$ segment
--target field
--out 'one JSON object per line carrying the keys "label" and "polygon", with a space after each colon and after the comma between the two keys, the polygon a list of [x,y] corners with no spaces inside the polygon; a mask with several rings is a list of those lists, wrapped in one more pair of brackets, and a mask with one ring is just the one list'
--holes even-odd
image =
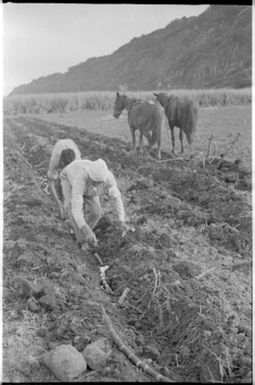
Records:
{"label": "field", "polygon": [[[110,91],[106,92],[91,91],[87,92],[73,93],[68,93],[25,95],[12,96],[4,98],[3,107],[5,115],[26,114],[59,113],[76,112],[86,110],[99,110],[108,111],[113,109],[116,92]],[[251,88],[246,88],[242,89],[218,89],[196,90],[171,90],[171,93],[180,96],[188,95],[198,102],[201,107],[239,105],[247,105],[251,104],[252,98]],[[128,96],[139,98],[145,100],[154,98],[153,91],[141,91],[139,92],[128,92]],[[162,91],[154,91],[156,92],[163,92]],[[170,91],[163,91],[168,93]]]}
{"label": "field", "polygon": [[[157,372],[175,382],[192,382],[251,383],[252,356],[251,345],[251,265],[252,251],[251,158],[251,105],[231,105],[201,108],[195,150],[196,157],[173,158],[170,152],[170,140],[166,124],[164,132],[162,162],[132,154],[126,114],[118,120],[113,119],[111,109],[68,111],[64,113],[4,115],[4,225],[3,280],[3,380],[10,382],[57,382],[56,378],[43,362],[42,355],[62,344],[71,344],[80,352],[88,344],[102,337],[106,338],[112,349],[112,355],[98,370],[88,369],[72,381],[93,382],[154,381],[153,377],[137,367],[122,353],[113,341],[107,324],[102,316],[102,304],[110,318],[116,332],[133,353]],[[111,266],[106,272],[106,279],[112,291],[108,293],[100,283],[99,264],[92,252],[79,250],[71,235],[69,225],[59,219],[53,202],[48,192],[46,172],[53,144],[60,138],[71,138],[76,142],[83,156],[93,160],[102,157],[113,171],[121,190],[128,218],[135,231],[121,238],[116,221],[107,199],[102,200],[104,215],[95,232],[99,241],[98,253],[104,264]],[[217,168],[220,154],[227,152],[239,132],[241,137],[231,150],[221,168]],[[201,153],[206,154],[210,135],[214,135],[211,155],[203,167]],[[129,291],[122,305],[117,301],[127,287]]]}

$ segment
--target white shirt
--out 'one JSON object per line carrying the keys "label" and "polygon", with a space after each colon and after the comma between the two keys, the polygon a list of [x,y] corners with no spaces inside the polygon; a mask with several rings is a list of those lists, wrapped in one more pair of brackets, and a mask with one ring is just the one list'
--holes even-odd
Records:
{"label": "white shirt", "polygon": [[62,139],[58,141],[57,142],[54,147],[52,152],[49,164],[49,168],[47,174],[48,177],[52,179],[58,179],[59,171],[58,173],[60,158],[62,151],[66,149],[70,149],[74,150],[76,157],[76,159],[81,159],[81,154],[77,146],[73,140],[69,139]]}
{"label": "white shirt", "polygon": [[[86,224],[83,213],[83,195],[88,198],[97,195],[101,195],[106,191],[115,210],[116,210],[119,220],[124,222],[125,218],[125,212],[123,203],[121,198],[121,194],[119,190],[114,176],[107,166],[106,161],[99,159],[97,161],[83,160],[75,160],[65,167],[60,174],[61,181],[67,179],[72,188],[71,205],[71,212],[79,228]],[[93,181],[103,183],[97,186],[93,186]]]}

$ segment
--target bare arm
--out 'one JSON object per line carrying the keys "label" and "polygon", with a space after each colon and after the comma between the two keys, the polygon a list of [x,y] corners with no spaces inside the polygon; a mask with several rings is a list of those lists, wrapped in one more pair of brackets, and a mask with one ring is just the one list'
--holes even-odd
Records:
{"label": "bare arm", "polygon": [[116,212],[118,216],[119,221],[121,222],[125,222],[125,212],[123,202],[121,196],[120,190],[118,188],[117,183],[115,179],[113,174],[109,171],[108,177],[107,177],[108,193],[113,208]]}
{"label": "bare arm", "polygon": [[[72,215],[75,222],[78,227],[81,231],[84,237],[83,241],[96,244],[97,240],[95,235],[93,231],[86,222],[84,217],[83,206],[83,195],[85,188],[86,183],[83,179],[78,176],[79,177],[75,179],[73,183],[72,189],[71,210]],[[82,238],[81,240],[78,241],[82,241]]]}

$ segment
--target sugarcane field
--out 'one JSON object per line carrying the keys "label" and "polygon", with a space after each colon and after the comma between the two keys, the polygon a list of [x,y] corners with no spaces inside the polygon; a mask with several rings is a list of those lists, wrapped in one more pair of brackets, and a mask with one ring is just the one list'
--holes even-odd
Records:
{"label": "sugarcane field", "polygon": [[[176,139],[176,153],[172,154],[170,132],[166,119],[163,126],[161,160],[156,159],[157,148],[146,154],[133,151],[126,111],[117,120],[113,116],[113,108],[85,110],[77,112],[35,114],[23,113],[6,113],[4,117],[4,232],[3,255],[3,352],[4,382],[53,382],[57,381],[88,382],[156,381],[177,382],[250,382],[252,359],[251,316],[252,209],[251,196],[251,106],[249,105],[200,107],[197,132],[191,154],[185,141],[185,152],[181,155],[178,135]],[[47,173],[51,153],[56,141],[70,137],[77,145],[83,159],[103,159],[116,178],[124,204],[129,229],[122,235],[108,198],[102,195],[103,215],[93,230],[99,243],[97,248],[83,250],[78,247],[70,221],[61,218],[49,190]],[[60,363],[67,355],[70,362]]]}

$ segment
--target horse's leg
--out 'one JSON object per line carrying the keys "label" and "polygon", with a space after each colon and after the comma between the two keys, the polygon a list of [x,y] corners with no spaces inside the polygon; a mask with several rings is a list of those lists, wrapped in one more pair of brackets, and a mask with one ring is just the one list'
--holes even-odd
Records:
{"label": "horse's leg", "polygon": [[131,126],[130,125],[130,130],[132,137],[132,151],[136,153],[136,149],[137,145],[135,131],[136,130],[135,127]]}
{"label": "horse's leg", "polygon": [[142,156],[144,154],[143,145],[143,132],[144,131],[140,130],[139,145],[139,149]]}
{"label": "horse's leg", "polygon": [[144,127],[146,128],[143,131],[143,133],[147,140],[148,144],[148,152],[146,149],[146,153],[147,157],[151,157],[150,153],[152,149],[152,136],[149,131],[148,127]]}
{"label": "horse's leg", "polygon": [[175,141],[174,130],[174,126],[171,124],[169,124],[170,129],[171,133],[172,147],[172,153],[175,154]]}
{"label": "horse's leg", "polygon": [[161,139],[160,137],[157,143],[158,147],[157,152],[157,158],[160,162],[161,158]]}
{"label": "horse's leg", "polygon": [[179,137],[181,144],[181,153],[184,153],[183,140],[183,133],[181,128],[180,127]]}
{"label": "horse's leg", "polygon": [[191,155],[193,152],[193,142],[192,138],[190,134],[186,134],[187,140],[189,144],[189,148]]}

